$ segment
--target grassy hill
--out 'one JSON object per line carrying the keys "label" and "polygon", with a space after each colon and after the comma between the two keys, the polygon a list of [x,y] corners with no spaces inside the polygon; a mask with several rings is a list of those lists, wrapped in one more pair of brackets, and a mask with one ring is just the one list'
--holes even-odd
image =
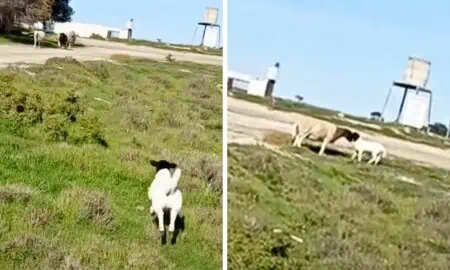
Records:
{"label": "grassy hill", "polygon": [[262,147],[252,146],[229,145],[228,152],[228,239],[228,269],[447,269],[450,258],[450,172],[438,169],[422,167],[404,160],[383,160],[379,167],[352,163],[349,156],[331,155],[320,157],[307,148],[293,148],[279,139],[282,135],[274,134],[281,145],[281,152],[275,152]]}
{"label": "grassy hill", "polygon": [[[122,61],[80,63],[71,59],[51,59],[44,65],[21,69],[11,68],[0,71],[0,234],[0,269],[218,269],[221,264],[221,200],[222,98],[217,86],[223,80],[221,67],[174,62],[166,63],[122,57]],[[156,171],[149,164],[149,159],[166,159],[178,162],[183,171],[180,183],[184,198],[184,212],[186,228],[175,245],[160,246],[159,233],[149,214],[147,191]]]}

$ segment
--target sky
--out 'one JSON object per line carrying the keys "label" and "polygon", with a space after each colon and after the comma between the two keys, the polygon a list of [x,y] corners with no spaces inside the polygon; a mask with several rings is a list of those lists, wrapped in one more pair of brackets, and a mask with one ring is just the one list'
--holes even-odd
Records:
{"label": "sky", "polygon": [[[450,19],[448,12],[450,8],[450,1],[362,0],[348,0],[344,1],[324,0],[320,1],[308,0],[297,1],[293,0],[248,0],[244,1],[228,0],[228,66],[230,70],[265,77],[268,66],[280,61],[280,77],[274,92],[275,96],[292,97],[298,94],[304,97],[305,102],[360,116],[368,116],[373,111],[381,111],[389,89],[393,80],[401,80],[409,56],[419,56],[432,62],[429,86],[433,93],[433,104],[431,114],[431,122],[439,121],[448,124],[450,117]],[[403,90],[399,88],[393,88],[385,119],[394,120],[399,108]]]}
{"label": "sky", "polygon": [[[71,21],[98,24],[111,27],[125,28],[126,22],[131,18],[134,18],[134,31],[133,36],[138,39],[147,39],[154,40],[161,39],[173,43],[191,44],[193,39],[196,26],[198,22],[202,21],[205,8],[210,7],[219,8],[219,24],[222,24],[222,0],[197,0],[193,1],[177,0],[129,0],[125,1],[117,0],[72,0],[70,5],[74,9],[75,14]],[[199,27],[195,40],[196,44],[200,43],[202,31]]]}

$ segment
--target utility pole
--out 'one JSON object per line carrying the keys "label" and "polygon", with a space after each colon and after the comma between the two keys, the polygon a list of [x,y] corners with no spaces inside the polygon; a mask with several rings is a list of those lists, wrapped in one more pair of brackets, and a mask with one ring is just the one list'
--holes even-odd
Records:
{"label": "utility pole", "polygon": [[450,134],[450,122],[449,120],[449,125],[447,129],[447,131],[446,138],[449,138]]}

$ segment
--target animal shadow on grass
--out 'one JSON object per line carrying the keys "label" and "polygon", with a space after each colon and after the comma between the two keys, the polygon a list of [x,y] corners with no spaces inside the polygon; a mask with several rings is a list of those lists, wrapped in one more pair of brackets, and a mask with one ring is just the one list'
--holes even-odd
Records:
{"label": "animal shadow on grass", "polygon": [[[169,242],[173,245],[175,245],[179,236],[185,229],[185,217],[183,216],[181,217],[178,215],[175,221],[175,230],[172,235],[172,237]],[[164,226],[167,227],[170,223],[170,211],[165,210],[164,213]],[[167,243],[167,231],[165,230],[161,235],[161,245],[166,245]],[[155,214],[154,217],[153,222],[156,227],[158,227],[158,218]]]}
{"label": "animal shadow on grass", "polygon": [[[335,149],[332,149],[328,147],[326,147],[325,150],[325,155],[339,157],[337,156],[344,157],[348,157],[348,155],[343,152],[340,151]],[[319,153],[321,146],[311,145],[304,145],[312,151],[316,153],[316,154]]]}

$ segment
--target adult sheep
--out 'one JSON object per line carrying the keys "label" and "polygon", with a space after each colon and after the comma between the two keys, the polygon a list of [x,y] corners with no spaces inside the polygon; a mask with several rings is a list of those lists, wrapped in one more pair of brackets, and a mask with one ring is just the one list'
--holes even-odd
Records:
{"label": "adult sheep", "polygon": [[[322,141],[322,145],[318,155],[323,155],[325,151],[327,144],[336,142],[339,138],[346,138],[350,142],[355,141],[358,135],[346,128],[336,126],[336,125],[328,122],[322,121],[315,121],[304,121],[300,124],[298,123],[294,123],[294,127],[292,135],[292,145],[295,146],[301,147],[302,143],[304,139],[311,139],[317,141]],[[300,130],[300,126],[304,127],[302,131]]]}
{"label": "adult sheep", "polygon": [[61,48],[67,48],[67,46],[70,50],[74,44],[76,40],[76,33],[73,31],[71,31],[66,34],[67,33],[60,33],[58,37],[58,46]]}
{"label": "adult sheep", "polygon": [[70,50],[75,43],[76,41],[76,33],[73,31],[68,32],[67,35],[69,48]]}
{"label": "adult sheep", "polygon": [[34,44],[33,48],[35,48],[37,44],[40,49],[41,47],[41,41],[43,41],[45,39],[46,35],[44,31],[40,30],[35,30],[33,34],[34,40]]}

